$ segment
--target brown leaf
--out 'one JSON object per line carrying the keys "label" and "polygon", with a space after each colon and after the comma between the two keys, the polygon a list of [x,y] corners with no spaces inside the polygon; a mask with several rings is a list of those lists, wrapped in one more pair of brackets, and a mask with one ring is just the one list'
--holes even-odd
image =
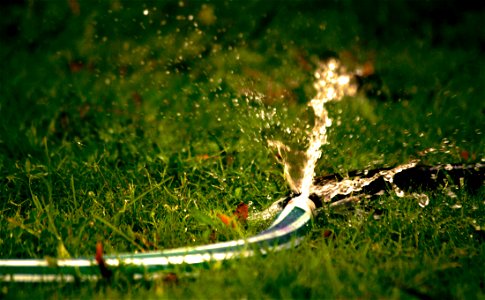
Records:
{"label": "brown leaf", "polygon": [[178,276],[174,273],[168,273],[163,277],[163,281],[166,283],[173,284],[177,284],[179,281]]}
{"label": "brown leaf", "polygon": [[324,238],[329,238],[334,237],[334,233],[330,230],[324,230],[323,235]]}
{"label": "brown leaf", "polygon": [[229,227],[235,228],[240,224],[245,224],[247,220],[248,216],[248,205],[243,202],[242,202],[237,205],[237,206],[234,212],[233,211],[233,216],[229,216],[221,213],[217,214],[217,217],[227,226],[231,226]]}
{"label": "brown leaf", "polygon": [[362,76],[365,77],[369,76],[375,73],[375,70],[374,65],[371,61],[366,61],[362,67]]}
{"label": "brown leaf", "polygon": [[112,271],[108,269],[106,263],[103,258],[103,247],[101,242],[97,242],[96,247],[96,254],[95,259],[98,264],[101,274],[103,278],[108,279],[112,276]]}
{"label": "brown leaf", "polygon": [[76,73],[79,72],[84,69],[85,65],[83,61],[79,60],[69,61],[69,69],[72,73]]}
{"label": "brown leaf", "polygon": [[79,15],[80,13],[80,6],[78,1],[76,0],[68,0],[68,3],[71,11],[73,15]]}
{"label": "brown leaf", "polygon": [[240,222],[246,222],[248,217],[248,205],[243,202],[240,202],[237,207],[233,214],[237,219]]}

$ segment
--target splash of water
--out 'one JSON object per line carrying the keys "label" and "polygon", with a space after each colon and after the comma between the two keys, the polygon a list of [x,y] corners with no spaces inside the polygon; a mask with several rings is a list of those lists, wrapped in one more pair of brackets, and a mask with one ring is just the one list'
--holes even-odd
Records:
{"label": "splash of water", "polygon": [[[346,177],[342,177],[335,174],[315,178],[315,167],[322,154],[322,146],[327,143],[327,130],[332,123],[324,104],[330,101],[339,101],[345,96],[355,95],[357,87],[351,80],[352,76],[337,60],[330,60],[325,63],[322,63],[315,73],[316,82],[314,84],[318,94],[309,103],[315,113],[315,121],[312,129],[309,133],[309,145],[306,151],[297,151],[279,141],[268,141],[269,146],[276,148],[278,152],[278,157],[284,166],[285,177],[294,194],[275,201],[272,205],[263,211],[250,215],[249,220],[267,220],[272,218],[289,203],[309,201],[315,204],[329,203],[330,207],[342,206],[383,195],[390,188],[397,197],[411,197],[418,201],[419,206],[426,207],[430,202],[429,195],[420,192],[427,189],[432,190],[439,186],[445,187],[450,183],[458,182],[462,187],[466,177],[471,178],[479,176],[483,178],[484,166],[479,163],[467,166],[442,165],[432,166],[419,165],[419,160],[412,160],[406,163],[390,168],[386,167],[371,170],[355,171]],[[436,152],[435,148],[429,148],[423,152]],[[308,200],[310,195],[314,196],[311,201]],[[476,182],[476,178],[469,181]],[[300,195],[295,197],[294,193]],[[413,179],[418,181],[413,183]],[[317,198],[317,202],[312,202]]]}
{"label": "splash of water", "polygon": [[314,177],[314,171],[317,163],[322,153],[321,147],[327,143],[327,129],[332,125],[332,121],[328,116],[328,112],[325,107],[325,103],[332,101],[339,101],[345,96],[351,96],[355,94],[357,89],[356,84],[352,82],[352,73],[348,72],[344,66],[336,59],[332,59],[321,63],[315,73],[315,78],[314,87],[317,92],[316,96],[308,103],[313,109],[315,117],[314,125],[309,135],[309,145],[307,149],[304,153],[296,153],[300,158],[300,164],[295,166],[295,159],[292,160],[288,159],[288,155],[282,155],[282,152],[292,152],[289,147],[278,141],[270,141],[269,145],[278,149],[279,156],[283,158],[284,171],[286,179],[293,191],[300,194],[302,198],[306,199],[310,195]]}
{"label": "splash of water", "polygon": [[310,101],[310,105],[313,109],[315,114],[315,123],[311,133],[309,146],[306,152],[306,156],[307,160],[303,170],[303,176],[300,189],[303,198],[307,198],[310,194],[311,187],[313,183],[314,171],[316,164],[322,153],[321,146],[327,143],[327,127],[330,127],[332,123],[328,116],[328,112],[325,107],[325,103],[332,101],[336,101],[340,100],[345,96],[351,96],[356,93],[357,87],[351,80],[352,74],[346,71],[345,67],[342,66],[339,61],[332,59],[321,65],[315,74],[317,80],[314,85],[317,92],[316,97]]}

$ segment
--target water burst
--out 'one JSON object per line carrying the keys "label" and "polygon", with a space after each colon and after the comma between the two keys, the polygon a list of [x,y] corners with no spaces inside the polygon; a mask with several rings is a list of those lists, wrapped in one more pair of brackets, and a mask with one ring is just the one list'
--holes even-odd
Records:
{"label": "water burst", "polygon": [[313,182],[315,165],[321,156],[321,146],[327,143],[327,127],[330,127],[332,123],[328,116],[328,112],[324,106],[326,102],[340,100],[345,96],[351,96],[356,93],[357,87],[351,80],[352,74],[348,72],[345,67],[340,64],[340,62],[334,59],[330,59],[326,63],[322,64],[315,74],[316,81],[314,86],[317,91],[316,97],[310,101],[310,105],[313,109],[315,114],[315,121],[310,138],[309,146],[306,152],[306,156],[307,160],[303,170],[303,176],[299,192],[301,193],[303,198],[307,198],[310,194],[310,190]]}
{"label": "water burst", "polygon": [[[322,62],[315,73],[315,81],[314,86],[317,92],[316,96],[308,103],[313,109],[315,117],[314,125],[309,135],[309,145],[307,149],[304,153],[292,153],[301,159],[288,159],[289,155],[282,155],[282,152],[291,152],[289,148],[279,141],[270,141],[268,145],[277,148],[280,157],[284,166],[285,177],[291,188],[295,193],[300,193],[302,198],[307,198],[310,194],[314,176],[314,171],[316,164],[322,153],[321,148],[327,141],[327,128],[331,126],[332,122],[325,107],[325,102],[341,100],[345,96],[351,96],[355,94],[357,89],[356,85],[352,80],[353,74],[345,69],[337,59],[331,59],[325,62]],[[300,163],[294,164],[299,161]]]}
{"label": "water burst", "polygon": [[[392,190],[397,197],[410,197],[416,199],[420,207],[426,207],[430,201],[429,196],[421,192],[451,185],[467,186],[470,190],[476,190],[483,185],[485,165],[478,163],[469,165],[451,164],[441,164],[434,166],[419,165],[419,160],[412,160],[406,163],[393,167],[387,167],[369,170],[349,172],[346,177],[335,174],[315,178],[315,167],[322,154],[322,146],[327,143],[327,129],[333,124],[324,105],[329,101],[340,101],[343,97],[355,95],[358,86],[352,81],[353,74],[349,72],[337,60],[333,59],[320,65],[315,74],[316,80],[314,84],[317,94],[309,103],[313,110],[315,117],[313,128],[308,133],[309,145],[305,152],[293,149],[279,141],[269,141],[267,145],[277,149],[279,161],[283,164],[285,177],[293,193],[289,196],[275,202],[266,210],[253,216],[252,219],[265,219],[284,208],[289,203],[304,202],[310,198],[317,207],[327,203],[332,207],[354,203],[366,199],[373,199],[382,195],[388,190]],[[429,148],[428,152],[434,152],[435,148]]]}

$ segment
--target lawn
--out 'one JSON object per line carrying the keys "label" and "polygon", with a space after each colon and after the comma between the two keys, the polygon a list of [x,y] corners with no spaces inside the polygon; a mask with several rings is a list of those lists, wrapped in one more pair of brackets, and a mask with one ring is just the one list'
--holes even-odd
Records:
{"label": "lawn", "polygon": [[[2,1],[0,29],[0,259],[95,256],[97,242],[102,242],[105,254],[166,249],[248,237],[266,227],[266,222],[253,222],[233,228],[224,224],[218,216],[231,214],[240,202],[248,203],[250,212],[262,210],[290,191],[269,140],[279,140],[298,150],[306,150],[308,131],[313,123],[313,114],[307,103],[315,94],[313,83],[317,62],[336,56],[350,69],[363,68],[358,95],[327,105],[333,123],[316,172],[321,175],[392,166],[418,159],[425,164],[484,162],[485,138],[485,5],[464,1],[176,1],[30,1]],[[422,209],[413,197],[400,198],[392,193],[348,209],[323,208],[306,240],[298,248],[214,265],[188,273],[178,272],[149,281],[135,281],[119,271],[112,279],[93,283],[0,283],[0,298],[259,298],[420,298],[485,299],[485,189],[472,193],[461,187],[444,187],[430,194],[430,204]]]}

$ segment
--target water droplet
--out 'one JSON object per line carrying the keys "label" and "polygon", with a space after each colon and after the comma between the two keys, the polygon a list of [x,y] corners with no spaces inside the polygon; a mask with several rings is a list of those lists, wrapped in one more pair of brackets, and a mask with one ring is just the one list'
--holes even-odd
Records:
{"label": "water droplet", "polygon": [[430,201],[428,195],[424,194],[413,194],[413,195],[418,201],[419,206],[423,207],[423,208],[429,205]]}

